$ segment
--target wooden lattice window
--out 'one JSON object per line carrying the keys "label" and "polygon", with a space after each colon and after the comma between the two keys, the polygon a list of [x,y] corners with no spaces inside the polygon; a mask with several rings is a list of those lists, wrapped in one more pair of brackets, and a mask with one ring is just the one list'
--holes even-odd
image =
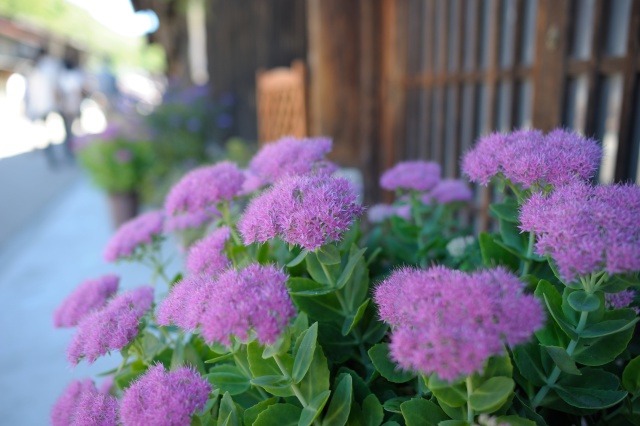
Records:
{"label": "wooden lattice window", "polygon": [[290,136],[303,137],[307,135],[307,123],[305,77],[305,65],[300,61],[293,61],[291,68],[281,67],[267,71],[259,70],[256,75],[258,126],[259,139],[261,143],[273,141],[283,136]]}

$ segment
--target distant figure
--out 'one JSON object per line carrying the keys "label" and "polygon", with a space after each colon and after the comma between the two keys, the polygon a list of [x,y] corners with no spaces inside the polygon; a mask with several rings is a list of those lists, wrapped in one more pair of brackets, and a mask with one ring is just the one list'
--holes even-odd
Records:
{"label": "distant figure", "polygon": [[74,61],[67,59],[64,63],[64,68],[60,74],[58,85],[59,93],[59,109],[63,119],[66,134],[64,142],[65,151],[69,159],[73,158],[73,152],[71,144],[73,136],[72,131],[72,127],[74,120],[80,116],[80,109],[83,96],[83,91],[85,84],[84,74]]}
{"label": "distant figure", "polygon": [[[46,120],[48,115],[56,110],[57,82],[60,72],[60,66],[58,60],[47,54],[46,50],[41,49],[35,61],[34,66],[27,76],[27,85],[25,99],[26,114],[29,119],[35,122]],[[51,144],[44,150],[50,165],[55,167],[55,159],[54,159]]]}

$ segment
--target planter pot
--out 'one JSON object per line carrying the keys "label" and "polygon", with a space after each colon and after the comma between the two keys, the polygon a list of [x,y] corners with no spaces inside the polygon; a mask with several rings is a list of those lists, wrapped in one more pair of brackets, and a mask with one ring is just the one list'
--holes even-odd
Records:
{"label": "planter pot", "polygon": [[115,228],[116,229],[125,222],[137,216],[139,209],[139,197],[137,192],[133,191],[132,192],[122,193],[110,193],[108,194],[112,223]]}

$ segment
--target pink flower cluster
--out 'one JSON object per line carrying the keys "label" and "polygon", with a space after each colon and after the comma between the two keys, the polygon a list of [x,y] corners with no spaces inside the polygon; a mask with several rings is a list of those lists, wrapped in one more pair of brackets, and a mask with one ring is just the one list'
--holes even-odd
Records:
{"label": "pink flower cluster", "polygon": [[103,307],[109,298],[117,292],[119,280],[119,277],[112,275],[107,275],[94,279],[90,279],[85,281],[69,296],[65,300],[54,313],[54,327],[75,327],[83,317],[92,311]]}
{"label": "pink flower cluster", "polygon": [[53,406],[50,419],[52,426],[117,426],[118,404],[115,398],[105,393],[99,392],[93,383],[89,378],[81,381],[77,380],[71,382]]}
{"label": "pink flower cluster", "polygon": [[275,142],[265,145],[252,159],[249,166],[249,170],[255,179],[259,179],[263,185],[274,183],[285,176],[302,175],[315,172],[326,175],[335,172],[335,166],[323,159],[332,150],[332,141],[327,138],[304,138],[284,137]]}
{"label": "pink flower cluster", "polygon": [[380,186],[385,189],[394,191],[402,189],[406,190],[427,191],[433,189],[440,182],[441,169],[440,165],[434,162],[419,161],[411,161],[401,162],[397,164],[392,168],[384,172],[380,179]]}
{"label": "pink flower cluster", "polygon": [[133,255],[137,249],[146,244],[151,244],[154,237],[161,235],[163,224],[163,214],[159,211],[153,211],[141,215],[123,224],[115,233],[107,244],[104,253],[104,259],[109,262],[113,262],[120,259],[125,259]]}
{"label": "pink flower cluster", "polygon": [[222,202],[229,202],[240,193],[245,179],[243,172],[238,169],[235,163],[224,161],[211,166],[201,167],[186,174],[170,191],[166,198],[164,207],[167,218],[166,229],[171,230],[182,229],[201,225],[208,219],[218,214],[217,209],[218,204]]}
{"label": "pink flower cluster", "polygon": [[181,367],[173,371],[167,371],[160,363],[149,368],[146,373],[133,382],[124,392],[122,399],[120,411],[120,418],[123,426],[187,426],[191,424],[191,417],[195,412],[204,408],[211,390],[211,385],[194,370],[187,367]]}
{"label": "pink flower cluster", "polygon": [[442,204],[446,204],[456,202],[466,202],[472,200],[473,194],[466,182],[458,179],[441,179],[433,189],[422,196],[421,200],[423,203],[428,205],[433,203]]}
{"label": "pink flower cluster", "polygon": [[238,223],[238,228],[246,244],[257,242],[264,242],[277,236],[286,242],[298,245],[308,250],[312,250],[329,242],[339,240],[344,232],[350,227],[354,219],[363,212],[363,208],[356,203],[357,196],[348,179],[324,176],[307,175],[283,178],[262,194],[251,201]]}
{"label": "pink flower cluster", "polygon": [[367,211],[367,215],[369,222],[374,223],[381,223],[390,218],[394,216],[397,216],[407,220],[411,218],[411,209],[409,204],[399,205],[379,204],[370,207]]}
{"label": "pink flower cluster", "polygon": [[509,134],[495,133],[481,138],[473,149],[466,153],[462,162],[463,172],[474,182],[487,185],[494,176],[501,175],[517,185],[528,188],[535,184],[543,186],[550,184],[556,186],[568,183],[576,179],[589,180],[597,170],[602,154],[602,149],[595,141],[565,130],[557,129],[545,135],[541,131],[531,130],[520,130]]}
{"label": "pink flower cluster", "polygon": [[626,290],[616,293],[605,293],[605,304],[608,309],[622,309],[630,307],[637,313],[635,314],[640,314],[640,308],[635,306],[631,306],[636,296],[634,290]]}
{"label": "pink flower cluster", "polygon": [[231,231],[229,227],[223,226],[211,232],[208,236],[197,242],[190,248],[186,261],[186,268],[189,273],[194,274],[199,274],[214,275],[230,265],[230,261],[224,252],[224,248],[231,235]]}
{"label": "pink flower cluster", "polygon": [[228,269],[215,279],[201,276],[188,277],[174,287],[158,310],[157,318],[160,325],[168,325],[172,323],[189,330],[193,330],[200,324],[202,334],[206,341],[230,344],[232,335],[242,339],[246,339],[252,329],[255,333],[258,341],[263,344],[273,343],[283,331],[295,314],[295,310],[285,284],[288,278],[286,274],[274,266],[264,266],[257,264],[252,264],[241,270]]}
{"label": "pink flower cluster", "polygon": [[407,268],[397,270],[376,288],[374,298],[379,307],[380,318],[394,326],[390,347],[391,356],[402,368],[419,371],[427,374],[436,373],[443,380],[452,381],[482,370],[488,357],[504,353],[503,341],[512,346],[527,341],[536,329],[542,326],[544,319],[543,311],[537,299],[523,293],[523,285],[516,276],[502,268],[468,273],[437,266],[426,270]]}
{"label": "pink flower cluster", "polygon": [[575,182],[558,188],[549,195],[533,194],[522,207],[520,215],[521,229],[525,231],[534,232],[537,238],[536,249],[538,254],[551,256],[555,261],[562,276],[567,280],[604,270],[611,274],[640,271],[640,191],[640,187],[633,185],[592,186],[582,182]]}
{"label": "pink flower cluster", "polygon": [[68,359],[72,364],[76,364],[85,357],[89,363],[93,363],[97,358],[113,350],[120,350],[134,339],[138,332],[139,321],[150,308],[153,302],[154,295],[152,287],[146,286],[121,294],[110,300],[106,306],[87,315],[79,322],[77,331],[68,350]]}

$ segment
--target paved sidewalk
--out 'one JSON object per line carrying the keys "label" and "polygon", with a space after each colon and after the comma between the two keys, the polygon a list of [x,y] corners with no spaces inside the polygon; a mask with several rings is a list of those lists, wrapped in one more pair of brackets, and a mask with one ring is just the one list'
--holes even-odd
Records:
{"label": "paved sidewalk", "polygon": [[[84,177],[75,176],[76,181],[51,202],[0,247],[0,396],[0,426],[36,426],[49,424],[50,408],[71,379],[91,376],[119,365],[119,355],[103,357],[90,367],[85,361],[73,369],[66,360],[66,349],[74,333],[74,329],[55,329],[52,325],[52,313],[66,297],[85,279],[99,276],[106,273],[115,273],[121,276],[120,289],[133,288],[148,282],[151,274],[143,267],[129,264],[111,265],[102,261],[102,251],[112,233],[105,196],[91,186]],[[173,264],[171,269],[175,272],[177,266]]]}

